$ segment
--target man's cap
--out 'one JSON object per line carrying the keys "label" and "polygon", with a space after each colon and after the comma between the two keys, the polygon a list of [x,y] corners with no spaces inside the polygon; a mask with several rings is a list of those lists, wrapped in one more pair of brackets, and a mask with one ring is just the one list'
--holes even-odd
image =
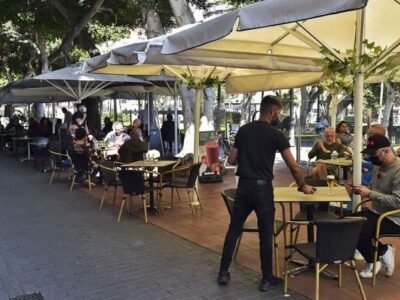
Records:
{"label": "man's cap", "polygon": [[380,135],[375,134],[375,135],[369,137],[368,139],[367,146],[361,153],[371,155],[373,155],[378,149],[387,147],[391,146],[391,144],[387,137]]}

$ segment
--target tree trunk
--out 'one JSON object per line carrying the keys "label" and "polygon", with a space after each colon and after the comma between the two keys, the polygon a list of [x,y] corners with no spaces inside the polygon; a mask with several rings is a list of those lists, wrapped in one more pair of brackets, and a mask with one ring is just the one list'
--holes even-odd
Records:
{"label": "tree trunk", "polygon": [[185,0],[169,0],[170,5],[178,26],[179,27],[189,24],[195,23],[195,19],[191,10],[188,4]]}
{"label": "tree trunk", "polygon": [[[100,54],[100,52],[95,43],[91,35],[88,33],[87,28],[83,28],[79,35],[77,39],[84,50],[85,49],[88,53],[91,58]],[[61,14],[63,16],[69,27],[71,31],[79,21],[79,19],[74,12],[69,10],[58,0],[49,0],[50,4],[54,6]]]}
{"label": "tree trunk", "polygon": [[182,102],[182,108],[184,120],[184,126],[185,132],[194,121],[193,112],[195,100],[195,90],[193,89],[187,89],[187,87],[185,84],[181,84],[179,88],[180,93]]}
{"label": "tree trunk", "polygon": [[306,126],[307,118],[315,102],[322,93],[323,92],[322,88],[314,86],[308,92],[306,87],[302,87],[300,88],[301,94],[301,100],[300,119],[300,123],[302,131],[303,133]]}
{"label": "tree trunk", "polygon": [[388,128],[389,125],[390,113],[391,112],[395,102],[396,97],[395,94],[396,91],[395,90],[391,85],[390,83],[385,83],[385,87],[387,90],[387,96],[386,103],[385,103],[382,115],[382,123],[381,123],[384,127]]}
{"label": "tree trunk", "polygon": [[247,94],[243,94],[243,97],[241,109],[241,124],[244,124],[250,122],[252,117],[251,114],[251,103],[254,96],[254,93],[245,93]]}
{"label": "tree trunk", "polygon": [[56,61],[59,57],[63,55],[67,55],[68,54],[73,42],[78,36],[87,24],[93,17],[98,11],[103,4],[104,0],[97,0],[93,5],[88,11],[86,15],[79,19],[79,20],[71,30],[65,35],[59,48],[54,52],[50,55],[49,59],[50,63]]}
{"label": "tree trunk", "polygon": [[87,98],[81,101],[86,106],[87,110],[87,125],[91,133],[96,136],[101,130],[101,121],[99,107],[99,102],[102,100],[98,98]]}
{"label": "tree trunk", "polygon": [[165,34],[165,32],[160,20],[159,16],[154,9],[150,8],[144,8],[142,14],[143,21],[145,24],[146,35],[148,39],[149,39]]}
{"label": "tree trunk", "polygon": [[204,91],[203,116],[207,117],[206,118],[208,123],[207,126],[211,130],[215,129],[214,128],[214,124],[213,105],[215,100],[215,96],[214,92],[212,88],[205,88]]}

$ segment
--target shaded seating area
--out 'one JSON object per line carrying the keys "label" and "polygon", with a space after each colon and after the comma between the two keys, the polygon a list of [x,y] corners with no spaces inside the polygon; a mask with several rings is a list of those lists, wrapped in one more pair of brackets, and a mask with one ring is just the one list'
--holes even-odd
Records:
{"label": "shaded seating area", "polygon": [[289,244],[285,246],[285,270],[284,293],[287,294],[288,290],[289,271],[290,273],[289,264],[294,253],[298,253],[309,260],[315,267],[315,299],[318,300],[320,297],[320,278],[321,272],[325,270],[329,265],[333,265],[337,266],[338,280],[338,287],[342,287],[342,266],[346,266],[353,270],[354,275],[355,275],[362,299],[367,299],[353,258],[357,243],[365,218],[352,217],[338,220],[321,220],[308,222],[300,221],[288,221],[285,226],[285,240],[288,242],[287,231],[291,224],[309,224],[316,227],[316,241],[308,243],[299,243]]}

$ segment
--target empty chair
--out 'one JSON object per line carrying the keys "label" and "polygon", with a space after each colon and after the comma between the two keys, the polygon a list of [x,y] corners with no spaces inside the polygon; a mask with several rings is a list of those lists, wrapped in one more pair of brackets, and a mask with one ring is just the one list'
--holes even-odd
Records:
{"label": "empty chair", "polygon": [[117,189],[118,186],[121,186],[121,183],[118,177],[118,172],[113,161],[106,161],[108,160],[101,162],[99,166],[103,185],[104,186],[104,190],[102,194],[101,202],[99,208],[99,210],[101,210],[104,202],[106,192],[107,192],[109,187],[112,186],[114,187],[113,204],[113,206],[115,206],[115,202]]}
{"label": "empty chair", "polygon": [[[190,204],[192,210],[192,214],[195,215],[195,206],[198,206],[202,211],[202,204],[197,191],[196,184],[199,175],[199,171],[201,166],[201,162],[180,167],[176,168],[168,172],[164,172],[164,174],[171,173],[173,176],[170,182],[168,182],[161,187],[161,189],[167,188],[171,188],[171,205],[173,205],[173,191],[175,188],[178,192],[178,189],[186,189],[188,194],[189,202],[189,206]],[[182,178],[178,178],[173,175],[175,174],[188,171],[188,176]],[[160,190],[159,201],[159,209],[162,214],[162,209],[163,205],[162,200],[162,194]],[[190,194],[193,190],[197,197],[198,202],[194,200],[193,195]],[[177,191],[178,196],[179,198],[179,194]]]}
{"label": "empty chair", "polygon": [[49,182],[49,186],[51,186],[55,173],[58,173],[58,179],[60,179],[60,175],[63,170],[66,170],[71,168],[71,161],[68,155],[57,152],[49,149],[48,151],[49,153],[51,166],[50,164],[50,170],[52,171]]}
{"label": "empty chair", "polygon": [[[275,268],[275,273],[279,278],[279,263],[278,246],[276,242],[276,238],[280,232],[282,232],[284,225],[283,221],[279,220],[275,220],[274,225],[274,246]],[[233,259],[235,262],[237,255],[241,242],[243,232],[259,232],[257,222],[255,219],[254,221],[246,221],[243,225],[242,231],[237,241],[236,247],[234,252]],[[231,189],[227,189],[222,192],[221,195],[224,201],[231,218],[233,212],[236,193],[236,187]],[[283,205],[282,208],[283,210]],[[284,214],[284,209],[283,212]]]}
{"label": "empty chair", "polygon": [[[315,263],[315,274],[316,278],[315,285],[315,299],[319,300],[319,277],[321,272],[329,265],[338,265],[338,286],[342,287],[341,266],[345,265],[351,268],[354,272],[362,298],[366,298],[353,258],[357,243],[365,218],[351,217],[353,218],[347,218],[335,220],[325,220],[311,221],[310,224],[316,225],[317,231],[317,235],[316,242],[309,243],[293,244],[285,245],[286,252],[285,259],[285,277],[284,292],[287,293],[288,283],[289,262],[293,256],[293,252],[296,252]],[[300,223],[297,221],[288,221],[285,226],[285,235],[286,237],[288,225]]]}
{"label": "empty chair", "polygon": [[148,222],[147,217],[147,205],[146,198],[145,194],[153,191],[153,189],[146,187],[145,184],[144,171],[135,169],[121,169],[118,174],[123,188],[123,198],[119,212],[117,221],[120,222],[121,217],[124,206],[128,195],[130,196],[131,207],[133,212],[132,200],[132,196],[140,196],[142,200],[145,220],[145,224]]}

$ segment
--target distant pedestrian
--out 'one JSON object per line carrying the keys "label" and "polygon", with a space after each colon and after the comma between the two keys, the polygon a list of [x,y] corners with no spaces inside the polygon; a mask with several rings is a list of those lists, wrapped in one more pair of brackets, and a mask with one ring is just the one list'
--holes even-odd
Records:
{"label": "distant pedestrian", "polygon": [[175,121],[174,123],[172,114],[167,114],[167,120],[163,122],[161,129],[162,141],[163,139],[164,146],[168,153],[171,154],[173,153],[173,144],[175,137]]}

